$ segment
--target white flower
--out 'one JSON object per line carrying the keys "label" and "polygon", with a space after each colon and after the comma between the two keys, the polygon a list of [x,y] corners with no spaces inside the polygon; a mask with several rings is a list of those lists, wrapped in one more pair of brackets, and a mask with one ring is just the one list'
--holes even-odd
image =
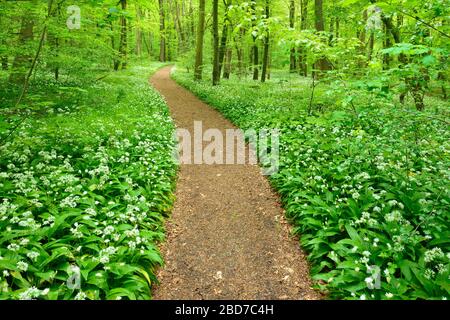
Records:
{"label": "white flower", "polygon": [[362,294],[359,299],[362,300],[366,300],[366,295],[364,294]]}
{"label": "white flower", "polygon": [[95,210],[96,209],[91,208],[87,208],[85,212],[90,215],[94,215],[95,216],[97,214]]}
{"label": "white flower", "polygon": [[430,269],[426,269],[424,274],[425,278],[429,279],[430,281],[433,277],[434,279],[435,273],[434,271]]}
{"label": "white flower", "polygon": [[40,254],[39,253],[34,251],[31,251],[26,254],[28,258],[29,258],[33,261],[35,261]]}
{"label": "white flower", "polygon": [[444,256],[444,254],[441,248],[437,247],[434,248],[426,251],[424,257],[424,261],[427,263],[431,262],[437,259],[445,257]]}
{"label": "white flower", "polygon": [[114,227],[112,226],[108,226],[104,229],[103,233],[104,235],[108,235],[112,233],[114,231]]}
{"label": "white flower", "polygon": [[360,194],[356,191],[352,193],[352,198],[357,199],[360,197]]}
{"label": "white flower", "polygon": [[23,261],[19,261],[17,264],[18,269],[22,271],[27,271],[28,269],[28,265],[27,263]]}
{"label": "white flower", "polygon": [[16,251],[20,249],[20,246],[14,243],[13,243],[9,245],[8,244],[7,249],[8,249],[12,251]]}
{"label": "white flower", "polygon": [[398,204],[399,203],[395,200],[390,200],[388,203],[389,205],[394,206]]}
{"label": "white flower", "polygon": [[40,290],[33,286],[34,287],[29,288],[23,292],[19,294],[19,299],[22,300],[31,300],[31,299],[39,297],[41,294],[41,290]]}
{"label": "white flower", "polygon": [[84,292],[80,291],[74,298],[74,300],[85,300],[87,296]]}
{"label": "white flower", "polygon": [[385,294],[386,297],[390,299],[391,298],[393,297],[393,294],[388,292],[388,293]]}

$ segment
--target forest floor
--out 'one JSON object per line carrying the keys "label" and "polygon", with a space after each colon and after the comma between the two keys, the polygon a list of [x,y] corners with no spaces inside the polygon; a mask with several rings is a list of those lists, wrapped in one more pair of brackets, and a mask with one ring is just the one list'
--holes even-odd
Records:
{"label": "forest floor", "polygon": [[[284,212],[278,195],[272,189],[266,177],[262,175],[259,166],[246,163],[241,165],[237,164],[211,165],[203,164],[197,165],[181,164],[178,178],[175,202],[171,217],[166,223],[167,237],[161,248],[166,265],[159,270],[158,278],[161,284],[154,289],[154,299],[319,299],[321,295],[312,289],[306,256],[299,247],[298,240],[291,236],[290,228],[284,217]],[[222,131],[236,128],[218,112],[178,85],[170,77],[171,67],[165,67],[157,72],[150,80],[151,84],[164,96],[177,127],[187,129],[193,133],[194,121],[203,121],[203,129],[216,128]]]}

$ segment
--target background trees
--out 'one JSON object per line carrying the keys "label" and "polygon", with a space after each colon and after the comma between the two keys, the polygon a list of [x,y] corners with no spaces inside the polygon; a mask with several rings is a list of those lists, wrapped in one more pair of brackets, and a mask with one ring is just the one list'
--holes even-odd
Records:
{"label": "background trees", "polygon": [[246,77],[263,81],[270,75],[270,69],[285,70],[307,77],[320,74],[321,82],[336,79],[372,79],[383,92],[398,96],[401,102],[411,97],[419,111],[425,108],[424,95],[432,93],[446,97],[448,85],[448,50],[449,38],[448,7],[443,0],[432,0],[423,5],[417,1],[399,1],[353,0],[331,1],[326,0],[274,1],[257,0],[253,1],[229,0],[208,2],[201,0],[126,0],[78,1],[81,29],[68,28],[65,22],[69,17],[68,4],[61,0],[54,0],[49,18],[46,13],[50,1],[1,1],[0,55],[2,68],[12,84],[23,85],[43,33],[42,49],[36,62],[37,69],[53,72],[55,80],[65,75],[83,71],[96,72],[125,69],[129,60],[137,57],[163,61],[180,61],[193,68],[195,78],[200,80],[204,68],[212,68],[211,76],[216,85],[221,78]]}

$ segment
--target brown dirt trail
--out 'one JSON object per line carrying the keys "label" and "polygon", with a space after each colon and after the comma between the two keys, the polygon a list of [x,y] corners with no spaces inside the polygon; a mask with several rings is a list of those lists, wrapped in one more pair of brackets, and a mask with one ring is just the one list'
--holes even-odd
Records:
{"label": "brown dirt trail", "polygon": [[[176,199],[172,213],[166,224],[167,238],[161,248],[166,264],[159,271],[158,278],[161,284],[154,289],[154,299],[317,299],[321,296],[312,289],[305,255],[299,247],[298,240],[291,236],[278,195],[272,190],[266,177],[261,174],[259,166],[250,164],[222,165],[195,165],[181,164],[177,183]],[[193,131],[194,121],[203,121],[203,130],[214,128],[221,130],[237,128],[219,113],[177,84],[170,77],[171,67],[165,67],[157,72],[150,80],[151,84],[164,96],[177,127]]]}

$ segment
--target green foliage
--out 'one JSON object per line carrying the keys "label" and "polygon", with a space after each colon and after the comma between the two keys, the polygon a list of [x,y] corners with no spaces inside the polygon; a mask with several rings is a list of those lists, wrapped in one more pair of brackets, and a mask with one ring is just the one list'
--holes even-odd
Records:
{"label": "green foliage", "polygon": [[[365,91],[353,89],[357,102],[357,114],[342,107],[347,91],[326,90],[318,91],[318,99],[326,106],[324,114],[308,117],[306,111],[309,93],[307,83],[298,80],[284,84],[276,77],[268,84],[255,86],[251,81],[224,81],[220,87],[212,87],[202,82],[194,82],[182,70],[174,74],[176,80],[222,112],[227,117],[243,129],[277,127],[281,132],[279,172],[271,176],[272,183],[281,194],[288,216],[301,238],[301,244],[307,250],[312,267],[311,272],[319,288],[328,292],[330,298],[363,299],[441,299],[450,297],[449,276],[449,207],[450,203],[449,184],[449,133],[445,124],[439,118],[439,113],[448,112],[448,107],[435,100],[436,113],[428,112],[421,113],[394,105],[375,91],[369,95]],[[380,289],[374,288],[379,275],[375,271],[380,270]],[[354,89],[358,84],[350,84]]]}
{"label": "green foliage", "polygon": [[[45,81],[45,75],[39,76],[33,87],[42,92],[58,92],[59,102],[64,102],[64,106],[48,104],[40,107],[38,115],[29,116],[14,134],[0,146],[0,299],[121,299],[147,299],[151,297],[151,286],[156,280],[154,270],[162,261],[156,244],[164,238],[163,221],[171,207],[176,167],[172,159],[173,125],[163,99],[153,90],[148,87],[147,78],[152,69],[147,67],[134,67],[130,71],[111,75],[101,82],[87,81],[79,87],[69,81],[63,84]],[[68,287],[65,283],[79,271],[81,277],[81,289]],[[12,110],[2,109],[2,114],[6,115]]]}

